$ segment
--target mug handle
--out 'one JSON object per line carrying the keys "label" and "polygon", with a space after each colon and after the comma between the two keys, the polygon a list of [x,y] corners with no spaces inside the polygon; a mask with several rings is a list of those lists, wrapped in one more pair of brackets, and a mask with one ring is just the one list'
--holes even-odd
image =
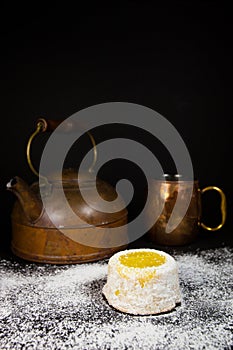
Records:
{"label": "mug handle", "polygon": [[220,229],[224,224],[226,220],[226,197],[222,190],[219,188],[215,186],[208,186],[201,190],[201,194],[202,194],[208,191],[213,190],[217,191],[220,194],[221,198],[221,205],[220,205],[222,217],[221,223],[216,227],[209,227],[205,225],[205,224],[201,222],[200,224],[205,230],[212,231],[216,231]]}

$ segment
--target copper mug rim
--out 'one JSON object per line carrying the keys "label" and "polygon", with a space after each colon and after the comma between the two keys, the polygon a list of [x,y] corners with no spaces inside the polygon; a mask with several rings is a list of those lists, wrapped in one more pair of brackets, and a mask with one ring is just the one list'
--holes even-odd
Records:
{"label": "copper mug rim", "polygon": [[153,180],[157,182],[164,183],[172,184],[185,183],[191,183],[198,184],[199,182],[196,178],[192,179],[193,180],[187,178],[186,180],[185,176],[182,180],[183,175],[177,174],[163,174],[163,179],[159,178],[159,179],[154,178]]}

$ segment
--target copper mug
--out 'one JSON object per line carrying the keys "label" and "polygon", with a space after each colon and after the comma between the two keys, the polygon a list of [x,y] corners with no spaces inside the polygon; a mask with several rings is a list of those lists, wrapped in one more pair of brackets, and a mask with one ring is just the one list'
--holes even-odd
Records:
{"label": "copper mug", "polygon": [[[163,203],[164,205],[162,211],[159,215],[157,220],[148,232],[147,237],[154,243],[161,245],[173,245],[175,246],[188,244],[194,241],[198,235],[200,226],[206,230],[211,231],[217,231],[224,225],[226,218],[226,198],[222,190],[215,186],[210,186],[200,189],[199,184],[197,180],[192,181],[184,180],[183,181],[180,175],[164,175],[164,180],[151,180],[150,187],[150,191],[152,191],[152,200],[146,212],[146,219],[151,221],[154,214]],[[220,195],[221,199],[221,212],[222,216],[221,223],[215,227],[209,227],[201,221],[202,212],[202,194],[211,190],[217,191]],[[175,205],[178,193],[179,190],[180,194],[180,198],[177,204],[176,216],[173,220],[177,221],[176,228],[170,232],[167,232],[167,226]],[[179,216],[179,210],[182,211],[182,207],[184,207],[184,200],[190,193],[190,188],[192,196],[187,210],[184,216]]]}

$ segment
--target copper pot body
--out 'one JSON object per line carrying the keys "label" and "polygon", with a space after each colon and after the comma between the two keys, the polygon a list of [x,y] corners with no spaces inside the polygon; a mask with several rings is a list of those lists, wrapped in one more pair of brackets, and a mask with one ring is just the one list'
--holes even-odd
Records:
{"label": "copper pot body", "polygon": [[[56,179],[51,180],[48,197],[50,205],[50,216],[48,216],[40,198],[38,182],[27,188],[23,181],[18,178],[14,179],[12,189],[16,194],[18,198],[14,206],[12,214],[12,236],[11,247],[14,254],[21,258],[31,261],[46,263],[62,264],[77,263],[96,261],[108,257],[127,246],[127,210],[123,209],[112,213],[103,213],[89,207],[82,197],[79,188],[81,185],[88,194],[98,201],[94,190],[95,180],[90,174],[83,174],[83,178],[79,186],[73,170],[67,170],[64,174],[63,181],[58,183]],[[117,197],[115,189],[107,183],[97,178],[97,186],[100,196],[107,201],[111,201]],[[75,214],[75,221],[64,208],[60,194],[63,189],[70,207]],[[111,227],[119,227],[119,232],[117,242],[122,241],[122,245],[116,244],[116,238],[111,231]],[[41,210],[40,215],[34,220],[33,212],[37,213],[41,204]],[[90,245],[79,243],[84,241],[92,243]],[[32,205],[34,200],[38,206]],[[122,208],[122,199],[119,199]],[[63,229],[59,230],[60,225]]]}
{"label": "copper pot body", "polygon": [[[120,247],[106,248],[96,248],[80,244],[65,235],[56,228],[39,228],[21,224],[13,220],[12,225],[12,235],[11,248],[13,253],[20,258],[30,261],[42,263],[57,264],[69,264],[96,261],[112,256],[116,252],[127,247],[125,245]],[[88,229],[74,229],[74,234],[86,234],[86,235],[95,233],[96,237],[102,236],[108,234],[108,229],[112,225],[105,225],[105,226]],[[115,224],[124,225],[127,221],[125,218]],[[123,229],[122,234],[127,234]]]}

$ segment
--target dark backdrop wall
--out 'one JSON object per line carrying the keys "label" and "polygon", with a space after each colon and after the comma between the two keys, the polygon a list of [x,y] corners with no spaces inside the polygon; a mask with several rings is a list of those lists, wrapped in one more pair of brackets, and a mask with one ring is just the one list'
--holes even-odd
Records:
{"label": "dark backdrop wall", "polygon": [[[37,117],[42,116],[52,119],[63,119],[83,108],[99,103],[115,101],[133,102],[152,108],[168,119],[176,128],[185,141],[192,159],[195,174],[202,186],[215,184],[225,191],[228,205],[227,234],[233,229],[232,211],[233,188],[230,168],[232,145],[232,51],[231,38],[232,22],[228,2],[194,1],[154,2],[126,1],[121,3],[88,3],[84,6],[71,7],[58,4],[51,8],[37,4],[27,10],[20,5],[2,7],[1,22],[1,163],[0,184],[1,234],[0,241],[2,249],[8,249],[10,240],[10,215],[14,199],[13,195],[6,191],[6,183],[16,174],[22,176],[30,183],[36,179],[26,163],[25,149],[28,138],[35,127]],[[103,175],[108,180],[114,182],[126,172],[129,179],[134,177],[139,194],[141,181],[140,173],[130,165],[123,167],[112,164],[112,169],[108,167]],[[219,220],[218,197],[208,194],[206,199],[210,221]],[[168,155],[155,143],[148,141],[153,150],[164,165],[165,171],[172,171]],[[44,140],[35,143],[34,155],[35,161],[38,166]],[[137,205],[130,205],[130,216],[137,210]],[[120,129],[114,129],[114,133],[121,135],[126,132]],[[97,137],[109,134],[113,131],[104,130]],[[140,203],[140,195],[135,202]],[[149,139],[144,135],[144,142]]]}

